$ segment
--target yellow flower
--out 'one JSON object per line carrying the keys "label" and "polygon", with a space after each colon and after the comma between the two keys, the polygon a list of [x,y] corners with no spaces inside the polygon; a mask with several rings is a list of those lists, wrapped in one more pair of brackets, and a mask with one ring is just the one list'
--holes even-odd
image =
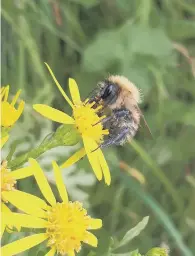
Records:
{"label": "yellow flower", "polygon": [[64,124],[73,124],[80,134],[83,141],[84,147],[77,152],[62,165],[61,168],[65,168],[73,164],[79,160],[87,154],[90,163],[98,180],[101,180],[103,175],[105,179],[106,184],[110,184],[111,180],[109,168],[102,152],[99,146],[103,140],[104,135],[108,135],[108,130],[104,130],[100,120],[105,117],[103,116],[100,118],[97,113],[100,110],[101,106],[95,109],[91,107],[93,107],[94,103],[87,103],[87,100],[84,102],[81,101],[78,87],[74,79],[69,79],[69,88],[72,100],[72,102],[67,96],[58,82],[48,64],[46,65],[55,83],[63,96],[72,108],[73,113],[73,117],[69,116],[63,112],[46,105],[40,104],[36,104],[32,107],[42,115],[54,121]]}
{"label": "yellow flower", "polygon": [[[3,161],[1,165],[0,171],[1,173],[1,213],[6,212],[4,213],[10,212],[10,214],[12,213],[8,207],[5,205],[10,201],[6,198],[8,197],[4,197],[4,193],[12,193],[16,194],[15,199],[15,201],[17,201],[21,200],[20,196],[27,193],[25,193],[16,189],[16,183],[18,179],[22,179],[27,177],[33,175],[34,172],[32,167],[30,166],[19,169],[14,171],[9,171],[11,170],[7,169],[7,162],[5,161]],[[10,229],[12,229],[12,225],[8,225],[5,222],[3,218],[2,217],[1,233],[1,237],[3,233],[6,227],[6,226]],[[19,230],[20,227],[17,225],[13,225],[14,226]],[[27,201],[27,204],[31,203],[29,202],[31,201]]]}
{"label": "yellow flower", "polygon": [[18,120],[22,113],[25,105],[24,101],[20,101],[20,102],[17,109],[15,107],[16,102],[19,96],[21,91],[19,90],[14,97],[11,103],[8,102],[9,86],[9,85],[5,87],[2,87],[1,90],[0,94],[1,104],[1,126],[4,127],[10,127]]}
{"label": "yellow flower", "polygon": [[[29,200],[28,195],[24,198],[20,198],[20,204],[14,205],[18,208],[27,214],[14,213],[14,216],[7,213],[4,214],[5,222],[12,226],[15,223],[23,227],[32,228],[41,228],[45,230],[41,233],[26,237],[8,244],[2,247],[1,250],[2,255],[10,256],[15,255],[33,247],[46,240],[47,240],[47,246],[50,247],[49,251],[46,255],[53,256],[56,252],[61,255],[75,256],[75,252],[79,252],[81,247],[81,242],[85,242],[92,246],[96,247],[98,242],[96,237],[87,230],[101,228],[103,222],[99,219],[93,219],[88,215],[86,210],[83,208],[81,203],[69,201],[66,189],[64,185],[60,169],[54,161],[53,166],[57,189],[62,200],[62,203],[57,202],[54,196],[46,178],[42,172],[39,172],[39,179],[37,179],[40,189],[47,202],[37,197],[31,195],[30,204],[28,204],[28,212],[26,205],[26,200]],[[41,169],[36,160],[32,159],[30,160],[36,169]],[[14,204],[14,192],[12,196],[6,194],[7,198]]]}

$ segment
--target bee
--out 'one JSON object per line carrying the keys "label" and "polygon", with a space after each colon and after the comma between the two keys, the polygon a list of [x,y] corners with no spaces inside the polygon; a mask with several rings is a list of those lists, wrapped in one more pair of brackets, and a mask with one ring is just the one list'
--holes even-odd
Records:
{"label": "bee", "polygon": [[109,111],[110,114],[105,117],[101,122],[104,128],[109,130],[109,135],[105,138],[104,142],[100,146],[101,148],[106,147],[112,145],[123,145],[127,142],[131,140],[135,135],[138,130],[140,123],[141,116],[149,130],[149,128],[141,111],[138,105],[141,101],[141,93],[139,89],[131,82],[127,78],[123,76],[115,75],[111,75],[106,79],[98,83],[97,86],[89,98],[89,102],[95,102],[94,108],[100,104],[103,105],[103,109],[100,115],[104,115],[105,111]]}

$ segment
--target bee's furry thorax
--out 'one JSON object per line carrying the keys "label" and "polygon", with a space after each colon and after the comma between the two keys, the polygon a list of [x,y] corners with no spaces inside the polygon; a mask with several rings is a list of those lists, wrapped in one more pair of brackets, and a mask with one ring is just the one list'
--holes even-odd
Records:
{"label": "bee's furry thorax", "polygon": [[121,91],[123,91],[127,93],[127,92],[131,94],[132,98],[137,102],[135,103],[141,103],[141,95],[140,91],[133,83],[129,81],[126,77],[117,75],[112,75],[108,77],[108,80],[118,85],[121,89]]}
{"label": "bee's furry thorax", "polygon": [[136,123],[139,123],[140,119],[140,115],[139,111],[137,107],[137,104],[141,102],[140,92],[138,88],[131,82],[126,78],[127,77],[117,75],[113,75],[109,77],[108,80],[109,81],[119,86],[120,88],[119,94],[115,102],[109,106],[112,109],[120,109],[118,108],[124,107],[129,110],[132,114],[132,116]]}

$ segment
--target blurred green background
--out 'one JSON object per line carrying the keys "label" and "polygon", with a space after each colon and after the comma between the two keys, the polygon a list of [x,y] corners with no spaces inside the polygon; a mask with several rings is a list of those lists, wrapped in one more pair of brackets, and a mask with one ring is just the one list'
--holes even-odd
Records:
{"label": "blurred green background", "polygon": [[[26,103],[24,114],[14,127],[10,141],[6,145],[3,155],[8,154],[10,145],[17,144],[16,156],[38,145],[45,136],[56,129],[57,125],[40,117],[32,108],[32,104],[38,103],[47,104],[70,113],[70,110],[54,84],[43,62],[47,61],[64,89],[67,90],[67,81],[70,76],[77,80],[83,99],[93,89],[97,82],[110,74],[125,75],[142,90],[143,98],[142,110],[153,134],[152,139],[143,124],[135,138],[137,142],[120,147],[113,147],[103,150],[112,172],[112,183],[109,188],[102,182],[97,182],[86,158],[62,173],[71,199],[83,201],[84,205],[92,216],[103,218],[104,228],[96,233],[99,239],[99,246],[95,250],[85,246],[79,255],[93,255],[93,251],[100,255],[105,255],[112,235],[114,241],[119,241],[126,231],[137,224],[143,217],[149,215],[150,219],[145,230],[127,246],[125,252],[139,248],[141,253],[146,253],[151,247],[165,245],[170,248],[170,255],[179,256],[195,254],[195,106],[195,4],[194,0],[84,0],[2,0],[2,85],[10,84],[13,95],[20,88],[22,92],[21,97]],[[75,147],[60,147],[44,154],[39,160],[51,183],[54,183],[50,165],[52,160],[64,161],[75,151]],[[39,195],[33,178],[19,183],[19,188]],[[4,241],[9,242],[27,234],[22,232],[4,236]],[[32,249],[22,255],[39,255]],[[39,254],[45,251],[44,246]]]}

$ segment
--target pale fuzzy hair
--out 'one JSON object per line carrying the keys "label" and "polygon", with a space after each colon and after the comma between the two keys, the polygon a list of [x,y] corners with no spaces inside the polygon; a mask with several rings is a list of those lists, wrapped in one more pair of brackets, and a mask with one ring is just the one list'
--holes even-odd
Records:
{"label": "pale fuzzy hair", "polygon": [[126,77],[118,75],[112,75],[108,77],[108,80],[113,82],[114,83],[118,84],[120,87],[126,90],[131,93],[132,97],[137,103],[141,103],[142,99],[142,95],[140,89],[137,88],[133,83],[129,81]]}

